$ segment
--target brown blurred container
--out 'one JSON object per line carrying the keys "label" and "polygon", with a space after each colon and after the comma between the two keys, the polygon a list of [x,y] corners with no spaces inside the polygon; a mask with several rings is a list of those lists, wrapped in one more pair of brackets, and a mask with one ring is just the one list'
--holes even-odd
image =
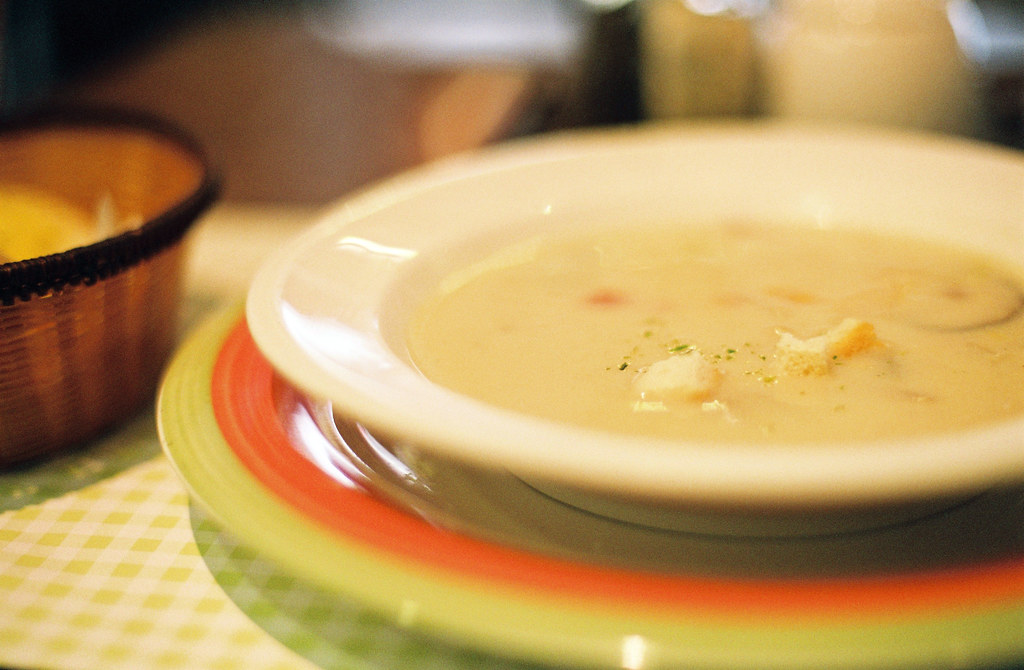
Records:
{"label": "brown blurred container", "polygon": [[201,148],[179,129],[152,117],[121,112],[80,110],[52,112],[0,123],[0,182],[41,189],[94,213],[104,198],[119,220],[110,235],[92,244],[64,252],[0,265],[0,467],[74,447],[125,419],[151,400],[162,369],[175,343],[181,292],[185,233],[216,197],[219,187]]}

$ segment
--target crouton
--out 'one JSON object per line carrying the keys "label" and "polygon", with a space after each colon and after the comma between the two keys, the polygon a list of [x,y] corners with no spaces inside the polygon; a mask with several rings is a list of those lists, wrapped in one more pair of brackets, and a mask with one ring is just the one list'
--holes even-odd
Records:
{"label": "crouton", "polygon": [[847,318],[824,334],[802,340],[787,332],[780,331],[775,353],[775,358],[782,374],[799,375],[822,375],[827,373],[832,365],[841,357],[847,357],[866,350],[880,344],[872,324],[857,319]]}
{"label": "crouton", "polygon": [[847,318],[827,333],[829,351],[833,355],[842,357],[852,355],[876,346],[879,344],[873,325],[864,321],[852,318]]}
{"label": "crouton", "polygon": [[818,336],[803,340],[797,338],[790,333],[784,331],[779,333],[779,338],[775,351],[775,358],[781,373],[789,375],[822,375],[827,373],[829,369],[829,339],[825,336]]}
{"label": "crouton", "polygon": [[634,388],[645,398],[679,398],[689,400],[701,400],[708,397],[720,382],[721,372],[696,350],[690,349],[683,353],[677,354],[654,363],[639,372],[633,381]]}

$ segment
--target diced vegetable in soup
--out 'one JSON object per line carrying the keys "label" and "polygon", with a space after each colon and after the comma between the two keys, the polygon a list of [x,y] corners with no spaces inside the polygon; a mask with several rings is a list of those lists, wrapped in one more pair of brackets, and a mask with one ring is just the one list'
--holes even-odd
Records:
{"label": "diced vegetable in soup", "polygon": [[950,431],[1024,414],[1024,294],[1021,269],[968,251],[923,241],[863,232],[735,224],[718,226],[607,230],[584,235],[536,239],[500,253],[448,278],[415,316],[409,332],[410,351],[421,372],[435,382],[494,405],[550,419],[617,432],[674,438],[731,441],[774,441],[847,440]]}

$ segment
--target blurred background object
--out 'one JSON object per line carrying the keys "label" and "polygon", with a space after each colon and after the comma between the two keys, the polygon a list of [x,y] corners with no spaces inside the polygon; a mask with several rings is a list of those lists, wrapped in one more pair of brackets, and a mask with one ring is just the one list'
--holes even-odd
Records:
{"label": "blurred background object", "polygon": [[645,120],[764,115],[816,115],[927,127],[1024,147],[1024,3],[1019,0],[248,0],[91,0],[9,0],[0,6],[0,105],[5,113],[67,103],[127,107],[158,114],[194,132],[225,172],[224,198],[231,200],[320,203],[419,163],[508,138],[571,127],[631,123]]}
{"label": "blurred background object", "polygon": [[951,4],[950,18],[959,40],[968,56],[982,70],[982,110],[987,126],[981,131],[985,138],[1024,149],[1024,3],[1020,0],[958,0]]}
{"label": "blurred background object", "polygon": [[764,109],[768,114],[796,118],[850,121],[908,127],[964,134],[975,134],[980,124],[980,70],[962,51],[947,15],[947,0],[780,0],[762,23]]}
{"label": "blurred background object", "polygon": [[557,123],[570,95],[572,73],[579,67],[593,11],[589,5],[558,0],[410,2],[404,0],[352,1],[159,0],[143,3],[120,0],[90,2],[11,0],[4,6],[4,110],[68,103],[126,107],[157,113],[194,131],[224,171],[226,199],[323,202],[368,182],[430,159]]}
{"label": "blurred background object", "polygon": [[769,0],[645,0],[640,4],[638,37],[640,56],[639,72],[643,113],[646,117],[655,119],[694,116],[748,115],[754,111],[756,102],[755,69],[757,55],[752,21],[767,12]]}

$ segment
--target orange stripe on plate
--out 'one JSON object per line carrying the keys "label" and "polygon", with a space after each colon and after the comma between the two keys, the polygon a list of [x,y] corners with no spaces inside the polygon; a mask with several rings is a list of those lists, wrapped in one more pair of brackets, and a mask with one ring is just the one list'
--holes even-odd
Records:
{"label": "orange stripe on plate", "polygon": [[751,618],[772,615],[804,617],[909,616],[926,612],[954,612],[979,606],[1024,600],[1024,556],[992,563],[940,571],[868,577],[765,580],[654,574],[573,562],[512,549],[437,528],[359,490],[342,486],[301,454],[290,441],[283,413],[299,405],[302,396],[282,381],[256,348],[243,319],[231,330],[217,358],[211,382],[214,413],[226,441],[249,471],[280,499],[333,532],[430,568],[451,572],[457,577],[483,579],[507,586],[636,610],[713,612]]}

